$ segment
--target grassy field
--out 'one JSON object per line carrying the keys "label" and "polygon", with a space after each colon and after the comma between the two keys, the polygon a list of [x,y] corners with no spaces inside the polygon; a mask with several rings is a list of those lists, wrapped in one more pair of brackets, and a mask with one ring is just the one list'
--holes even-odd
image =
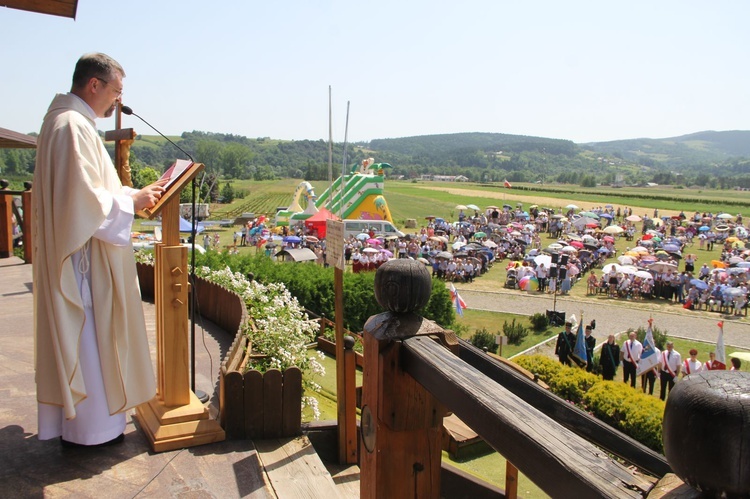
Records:
{"label": "grassy field", "polygon": [[[617,207],[632,207],[636,215],[651,214],[656,207],[662,215],[676,215],[683,209],[688,216],[696,211],[727,212],[750,217],[750,205],[747,201],[747,194],[733,191],[696,191],[684,189],[657,188],[639,189],[611,189],[607,188],[585,189],[575,186],[559,186],[552,192],[527,191],[474,184],[453,184],[425,182],[388,181],[385,186],[385,195],[395,222],[402,230],[407,219],[416,219],[419,225],[425,224],[425,216],[437,216],[452,220],[456,218],[455,206],[459,204],[496,205],[522,203],[525,208],[533,204],[556,209],[572,202],[584,209],[611,204]],[[266,182],[232,181],[234,189],[244,191],[244,196],[227,205],[212,205],[212,219],[231,218],[242,212],[271,215],[280,207],[289,205],[299,180],[286,179]],[[505,460],[495,452],[469,461],[455,464],[465,470],[501,487],[504,483]],[[469,337],[475,330],[484,328],[493,334],[502,329],[503,322],[512,320],[512,315],[466,309],[464,317],[456,320],[468,330],[464,337]],[[323,419],[335,419],[335,363],[329,359],[326,363],[328,376],[317,380],[323,387],[323,394],[318,397]],[[507,262],[498,262],[490,271],[469,283],[461,283],[460,288],[490,291],[502,288],[505,282]],[[549,330],[539,334],[532,331],[522,345],[504,347],[503,355],[508,357],[553,336],[555,331]],[[697,348],[703,357],[714,345],[674,339],[676,349],[686,356],[690,348]],[[631,307],[648,307],[652,309],[681,311],[681,305],[656,300],[649,302],[628,302]],[[721,249],[717,246],[712,252],[698,249],[697,244],[690,250],[697,255],[696,270],[704,263],[719,258]],[[547,497],[525,477],[520,477],[519,492],[527,497]],[[232,243],[232,235],[238,228],[210,229],[210,234],[219,233],[221,249]],[[571,296],[580,299],[595,300],[608,299],[601,297],[586,297],[586,284],[582,282],[572,287]],[[635,243],[622,240],[617,242],[616,248],[620,253]],[[312,182],[317,192],[322,193],[327,184],[323,182]],[[721,203],[725,200],[746,203],[741,207]],[[545,247],[554,240],[542,236],[542,246]],[[252,248],[243,247],[239,252],[255,252]],[[308,410],[303,417],[308,420],[312,417]],[[637,198],[648,194],[655,199]],[[655,392],[658,397],[659,388],[657,380]],[[678,205],[675,198],[683,200]]]}

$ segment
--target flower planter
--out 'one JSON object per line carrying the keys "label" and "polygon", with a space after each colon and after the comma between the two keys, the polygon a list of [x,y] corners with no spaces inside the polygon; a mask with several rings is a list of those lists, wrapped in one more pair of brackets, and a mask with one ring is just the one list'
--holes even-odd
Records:
{"label": "flower planter", "polygon": [[224,428],[228,436],[234,438],[266,439],[300,435],[301,429],[302,372],[297,367],[291,367],[282,372],[274,368],[263,373],[253,369],[243,372],[252,355],[245,354],[237,370],[222,371],[221,381],[224,405]]}

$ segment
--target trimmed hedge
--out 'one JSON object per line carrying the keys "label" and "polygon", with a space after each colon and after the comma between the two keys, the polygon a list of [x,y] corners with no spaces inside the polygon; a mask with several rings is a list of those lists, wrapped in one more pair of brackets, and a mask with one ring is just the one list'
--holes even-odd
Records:
{"label": "trimmed hedge", "polygon": [[607,381],[596,375],[576,367],[568,367],[549,357],[541,355],[531,355],[512,359],[520,366],[538,375],[540,379],[549,385],[552,392],[565,399],[604,422],[617,429],[657,452],[663,453],[662,432],[662,422],[665,403],[657,398],[642,393],[621,382]]}
{"label": "trimmed hedge", "polygon": [[[323,314],[329,319],[333,320],[335,311],[334,271],[332,267],[325,268],[313,263],[279,263],[262,254],[254,255],[247,254],[239,255],[210,251],[201,255],[196,255],[196,267],[206,266],[216,270],[227,266],[233,271],[245,275],[252,274],[253,278],[265,283],[283,283],[289,291],[303,307],[317,314]],[[352,331],[361,331],[368,317],[384,312],[374,298],[374,272],[351,273],[347,272],[344,279],[344,327]],[[455,320],[455,313],[448,289],[442,281],[433,278],[431,295],[428,305],[419,313],[449,329]]]}

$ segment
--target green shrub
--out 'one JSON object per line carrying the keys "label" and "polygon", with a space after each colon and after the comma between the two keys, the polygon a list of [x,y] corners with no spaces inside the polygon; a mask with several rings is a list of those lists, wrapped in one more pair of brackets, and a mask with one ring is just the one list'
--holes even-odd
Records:
{"label": "green shrub", "polygon": [[[656,327],[652,327],[652,332],[654,339],[655,344],[657,349],[664,350],[668,339],[667,329],[663,331]],[[642,343],[644,342],[646,334],[646,328],[640,327],[635,330],[637,337],[638,341]],[[628,330],[628,335],[631,330]]]}
{"label": "green shrub", "polygon": [[485,328],[480,329],[476,330],[469,340],[471,344],[480,349],[485,349],[490,352],[495,353],[497,352],[498,346],[495,341],[495,335],[491,333]]}
{"label": "green shrub", "polygon": [[533,330],[537,332],[546,330],[549,326],[549,320],[546,314],[540,313],[536,313],[530,316],[530,320]]}
{"label": "green shrub", "polygon": [[654,397],[632,389],[628,384],[601,380],[588,390],[584,397],[584,402],[590,412],[599,419],[616,428],[655,451],[663,453],[662,436],[662,421],[665,403]]}
{"label": "green shrub", "polygon": [[[314,263],[279,263],[262,254],[254,255],[249,254],[231,255],[225,252],[209,252],[196,256],[196,267],[205,266],[215,269],[220,269],[227,265],[232,271],[246,275],[252,273],[255,279],[264,283],[283,283],[289,291],[303,307],[317,314],[324,314],[329,318],[334,318],[334,269],[322,267]],[[374,271],[360,273],[346,273],[344,280],[344,327],[354,332],[362,331],[364,324],[370,316],[384,312],[374,298]],[[420,313],[425,317],[447,328],[451,327],[455,320],[455,313],[449,292],[442,281],[433,278],[431,295],[427,305]]]}
{"label": "green shrub", "polygon": [[508,344],[519,345],[523,340],[529,333],[528,329],[520,323],[516,324],[516,319],[512,319],[511,324],[504,320],[503,327],[503,333],[508,339]]}
{"label": "green shrub", "polygon": [[557,395],[575,404],[581,409],[590,413],[595,417],[633,438],[655,451],[663,453],[662,436],[662,421],[664,409],[664,402],[654,397],[635,390],[623,383],[603,380],[598,376],[576,367],[568,367],[551,358],[540,355],[518,357],[513,361],[533,373],[550,386],[550,390]]}

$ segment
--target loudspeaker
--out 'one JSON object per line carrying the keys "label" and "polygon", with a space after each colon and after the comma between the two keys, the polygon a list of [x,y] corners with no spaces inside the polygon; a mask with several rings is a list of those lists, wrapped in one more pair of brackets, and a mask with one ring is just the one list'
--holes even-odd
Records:
{"label": "loudspeaker", "polygon": [[560,268],[559,271],[559,279],[562,280],[566,278],[567,272],[567,268]]}
{"label": "loudspeaker", "polygon": [[558,272],[558,268],[556,266],[552,266],[549,270],[549,276],[550,278],[554,278],[557,277]]}
{"label": "loudspeaker", "polygon": [[567,254],[563,254],[560,259],[560,265],[562,266],[567,265],[569,257]]}
{"label": "loudspeaker", "polygon": [[558,263],[559,259],[559,254],[557,253],[552,253],[551,256],[551,262],[554,266],[555,265]]}

